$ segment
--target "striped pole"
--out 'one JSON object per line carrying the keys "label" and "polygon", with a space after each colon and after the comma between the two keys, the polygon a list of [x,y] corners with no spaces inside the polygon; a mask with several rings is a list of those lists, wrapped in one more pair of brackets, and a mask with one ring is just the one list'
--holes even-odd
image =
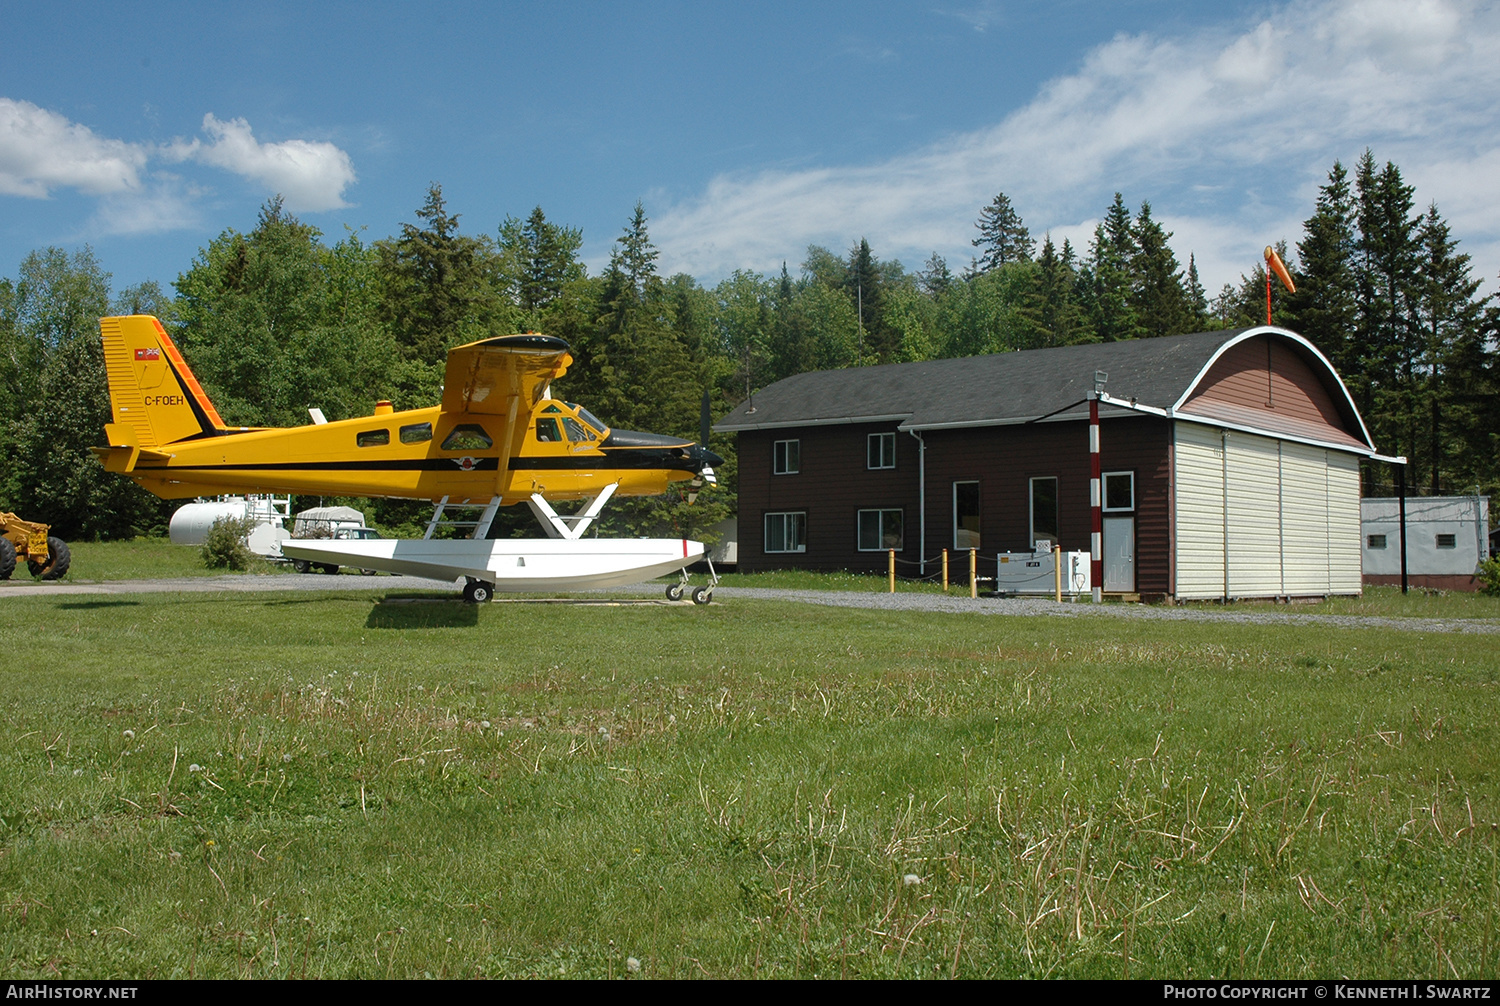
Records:
{"label": "striped pole", "polygon": [[1103,562],[1102,557],[1102,508],[1099,411],[1098,391],[1089,392],[1089,427],[1091,519],[1091,567],[1092,599],[1094,603],[1102,603]]}

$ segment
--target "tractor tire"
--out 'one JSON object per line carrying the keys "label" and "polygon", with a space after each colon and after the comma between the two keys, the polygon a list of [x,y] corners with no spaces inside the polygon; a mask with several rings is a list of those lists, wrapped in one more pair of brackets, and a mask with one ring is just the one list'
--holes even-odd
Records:
{"label": "tractor tire", "polygon": [[66,543],[56,537],[49,537],[47,541],[49,555],[46,563],[35,562],[28,560],[27,564],[32,576],[48,581],[60,579],[69,569],[71,561],[70,551]]}
{"label": "tractor tire", "polygon": [[14,571],[17,560],[15,546],[9,539],[0,538],[0,580],[8,580]]}

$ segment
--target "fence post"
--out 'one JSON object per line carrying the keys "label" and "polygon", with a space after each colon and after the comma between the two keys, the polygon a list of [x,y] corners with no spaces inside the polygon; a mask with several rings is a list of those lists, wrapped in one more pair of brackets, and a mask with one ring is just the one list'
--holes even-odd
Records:
{"label": "fence post", "polygon": [[888,571],[889,593],[895,594],[896,566],[896,558],[894,548],[888,551]]}
{"label": "fence post", "polygon": [[969,551],[969,586],[971,598],[977,598],[977,550],[972,548]]}
{"label": "fence post", "polygon": [[1055,599],[1057,603],[1061,603],[1062,599],[1062,588],[1061,557],[1062,553],[1059,542],[1054,542],[1053,547],[1054,568],[1055,580]]}
{"label": "fence post", "polygon": [[949,552],[947,548],[942,549],[942,586],[945,593],[949,590]]}

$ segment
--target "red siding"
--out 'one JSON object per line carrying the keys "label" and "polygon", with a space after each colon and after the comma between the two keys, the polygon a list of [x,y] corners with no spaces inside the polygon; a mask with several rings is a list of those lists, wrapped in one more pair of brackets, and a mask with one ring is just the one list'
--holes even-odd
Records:
{"label": "red siding", "polygon": [[[886,552],[860,552],[857,548],[857,510],[902,508],[906,548],[898,553],[898,559],[917,559],[918,513],[917,441],[907,434],[896,432],[896,468],[871,470],[867,466],[867,441],[870,433],[896,431],[896,422],[877,424],[816,426],[779,431],[758,431],[739,434],[739,569],[744,572],[780,568],[837,569],[885,571],[887,562]],[[763,547],[765,513],[801,510],[807,513],[806,552],[766,554]],[[800,469],[797,474],[779,475],[772,474],[772,444],[780,439],[800,441]],[[903,564],[898,567],[904,573],[913,568]]]}
{"label": "red siding", "polygon": [[[915,574],[919,557],[918,444],[909,434],[897,433],[897,469],[870,472],[866,467],[866,437],[872,432],[896,429],[894,423],[829,426],[742,433],[739,440],[739,568],[747,572],[775,568],[885,570],[885,553],[860,553],[856,546],[856,512],[863,508],[900,507],[904,510],[906,547],[898,556],[902,575]],[[925,432],[927,503],[926,556],[931,559],[953,544],[952,482],[980,482],[982,555],[1029,550],[1029,480],[1033,477],[1058,477],[1060,530],[1064,550],[1088,550],[1091,528],[1087,423],[1065,422]],[[1138,592],[1164,594],[1170,592],[1170,428],[1168,422],[1152,417],[1108,418],[1101,423],[1102,470],[1136,472],[1136,568]],[[807,551],[801,554],[765,554],[762,541],[765,512],[806,511]],[[797,438],[801,443],[801,471],[796,475],[771,475],[772,442]]]}
{"label": "red siding", "polygon": [[1283,339],[1258,336],[1235,345],[1216,361],[1181,411],[1324,442],[1364,446],[1352,419],[1343,415],[1333,395],[1340,393],[1325,386],[1322,375]]}

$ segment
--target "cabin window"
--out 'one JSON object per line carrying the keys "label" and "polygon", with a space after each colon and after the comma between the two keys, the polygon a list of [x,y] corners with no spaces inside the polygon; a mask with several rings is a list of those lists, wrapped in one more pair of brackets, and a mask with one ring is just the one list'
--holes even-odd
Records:
{"label": "cabin window", "polygon": [[1456,534],[1436,534],[1436,547],[1440,549],[1452,549],[1456,548]]}
{"label": "cabin window", "polygon": [[431,423],[420,423],[401,427],[399,434],[400,442],[404,444],[416,444],[430,441],[433,435]]}
{"label": "cabin window", "polygon": [[953,482],[954,538],[954,548],[960,550],[976,549],[980,547],[980,483],[976,481]]}
{"label": "cabin window", "polygon": [[492,440],[478,424],[460,424],[451,431],[441,445],[442,450],[457,451],[487,450],[493,444]]}
{"label": "cabin window", "polygon": [[1033,547],[1036,541],[1046,540],[1055,545],[1059,542],[1058,501],[1058,481],[1056,477],[1042,477],[1030,479],[1031,519],[1031,534],[1030,543]]}
{"label": "cabin window", "polygon": [[535,435],[538,442],[562,442],[562,437],[558,421],[552,418],[539,418],[536,424]]}
{"label": "cabin window", "polygon": [[390,429],[379,429],[360,432],[356,434],[356,441],[358,448],[390,445]]}
{"label": "cabin window", "polygon": [[768,553],[801,553],[806,551],[805,539],[806,521],[806,512],[784,512],[782,513],[767,513],[764,518],[765,526],[764,551]]}
{"label": "cabin window", "polygon": [[575,443],[596,441],[598,436],[577,420],[570,417],[564,417],[562,421],[570,441]]}
{"label": "cabin window", "polygon": [[867,467],[872,470],[879,469],[894,469],[896,465],[895,440],[895,432],[869,434],[867,442]]}
{"label": "cabin window", "polygon": [[800,472],[800,440],[783,440],[773,442],[773,474],[794,474]]}
{"label": "cabin window", "polygon": [[1134,489],[1134,472],[1112,472],[1103,474],[1103,508],[1104,512],[1116,512],[1131,511],[1135,510]]}
{"label": "cabin window", "polygon": [[1369,549],[1382,550],[1387,548],[1387,536],[1384,534],[1371,534],[1367,536],[1367,546]]}
{"label": "cabin window", "polygon": [[858,511],[858,551],[903,550],[903,511],[899,509],[872,509]]}

